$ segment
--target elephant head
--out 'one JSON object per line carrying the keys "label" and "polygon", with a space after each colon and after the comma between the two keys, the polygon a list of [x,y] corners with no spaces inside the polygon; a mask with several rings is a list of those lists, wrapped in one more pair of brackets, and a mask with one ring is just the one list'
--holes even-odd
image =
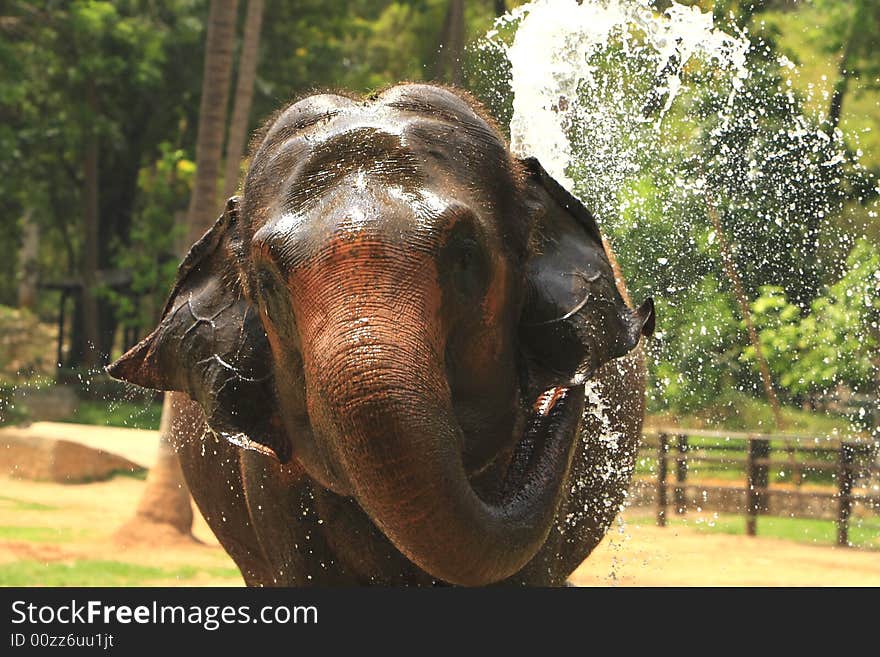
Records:
{"label": "elephant head", "polygon": [[212,430],[243,448],[257,450],[283,462],[294,460],[319,486],[354,499],[401,553],[434,577],[453,583],[484,584],[500,580],[522,569],[546,539],[564,489],[585,403],[584,383],[607,361],[625,354],[654,329],[651,299],[634,312],[622,300],[595,220],[582,204],[556,183],[536,160],[512,158],[499,132],[471,100],[456,92],[428,85],[402,85],[364,100],[321,94],[294,103],[271,120],[256,143],[241,199],[231,198],[223,215],[186,256],[158,328],[108,369],[113,376],[150,388],[184,391],[201,404]]}

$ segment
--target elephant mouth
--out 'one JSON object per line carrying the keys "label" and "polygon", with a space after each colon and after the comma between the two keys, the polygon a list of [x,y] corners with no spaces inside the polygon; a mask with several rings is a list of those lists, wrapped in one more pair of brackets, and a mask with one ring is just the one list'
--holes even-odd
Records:
{"label": "elephant mouth", "polygon": [[[539,393],[522,393],[524,398],[534,400],[529,404],[524,406],[524,419],[508,435],[505,445],[486,458],[478,462],[469,462],[465,457],[463,464],[467,478],[476,484],[484,479],[496,483],[517,473],[513,469],[528,465],[522,460],[527,460],[538,446],[547,440],[551,440],[554,429],[560,425],[571,426],[571,434],[578,430],[576,421],[586,408],[585,404],[573,403],[570,398],[574,387],[580,388],[582,386],[564,386],[554,385],[542,389]],[[480,488],[483,495],[490,499],[499,496],[501,491],[492,488],[491,484]],[[570,440],[572,436],[559,436]]]}
{"label": "elephant mouth", "polygon": [[532,409],[540,416],[546,416],[554,409],[557,402],[565,397],[570,388],[559,386],[554,386],[547,389],[539,395],[532,406]]}
{"label": "elephant mouth", "polygon": [[[477,480],[500,468],[491,478],[496,481],[507,478],[511,483],[511,475],[516,475],[515,468],[528,469],[528,460],[538,446],[552,438],[551,434],[561,425],[570,426],[572,434],[578,429],[577,420],[586,408],[586,403],[576,404],[571,399],[573,388],[582,386],[557,386],[548,387],[536,395],[530,395],[534,400],[526,409],[524,421],[518,425],[521,429],[512,431],[508,436],[506,449],[500,449],[487,458],[475,463],[463,462],[466,477],[470,480]],[[327,448],[329,441],[340,437],[326,435],[320,428],[312,426],[307,419],[297,420],[296,441],[293,450],[306,473],[322,487],[336,494],[349,497],[353,496],[353,490],[344,470]],[[503,491],[485,489],[486,498],[496,498]],[[558,436],[564,439],[572,436]]]}

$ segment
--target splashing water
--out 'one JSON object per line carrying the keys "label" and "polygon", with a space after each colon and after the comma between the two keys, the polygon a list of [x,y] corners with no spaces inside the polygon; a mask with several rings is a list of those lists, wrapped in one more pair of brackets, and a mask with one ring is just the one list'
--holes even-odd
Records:
{"label": "splashing water", "polygon": [[[490,104],[509,103],[511,149],[520,156],[536,156],[547,170],[590,208],[613,243],[635,297],[659,295],[661,320],[655,356],[677,372],[670,376],[655,376],[652,400],[661,402],[674,389],[692,387],[697,395],[729,387],[761,395],[754,367],[743,367],[749,354],[732,363],[722,360],[738,337],[720,323],[719,316],[739,314],[721,298],[729,286],[719,260],[720,235],[707,217],[718,214],[751,300],[765,293],[762,286],[775,285],[802,315],[808,314],[825,281],[836,280],[860,264],[844,264],[860,238],[845,211],[844,178],[857,179],[866,191],[851,199],[863,204],[880,189],[845,145],[841,130],[803,112],[806,101],[793,89],[794,63],[736,24],[718,28],[711,13],[674,3],[661,14],[646,0],[536,0],[500,18],[478,48],[502,61],[510,77],[492,80],[484,97]],[[880,275],[873,282],[868,271],[856,293],[864,296],[866,315],[880,291]],[[668,321],[684,311],[694,315],[688,323]],[[669,353],[668,337],[678,338],[677,353]],[[736,371],[734,382],[721,382],[724,371]]]}
{"label": "splashing water", "polygon": [[[477,47],[483,98],[499,115],[508,117],[511,149],[518,157],[536,156],[548,172],[590,208],[615,248],[634,298],[658,295],[659,332],[651,350],[651,406],[662,411],[675,394],[686,411],[729,389],[761,398],[761,390],[719,255],[725,237],[742,275],[749,300],[765,295],[770,284],[801,318],[814,313],[827,281],[859,279],[844,295],[864,300],[852,305],[860,321],[856,341],[876,331],[880,294],[880,264],[868,257],[847,261],[847,254],[873,250],[848,217],[843,189],[847,175],[866,190],[847,199],[867,206],[880,187],[859,162],[860,148],[847,150],[842,131],[824,118],[805,114],[807,104],[827,106],[828,98],[814,98],[815,90],[796,91],[793,81],[799,73],[792,61],[734,22],[719,28],[710,12],[674,3],[661,14],[645,0],[536,0],[501,17]],[[600,435],[584,435],[583,448],[599,466],[583,481],[572,482],[572,493],[593,486],[595,479],[618,480],[624,488],[633,470],[617,449],[618,440],[600,389],[588,385],[587,416]],[[574,509],[563,521],[574,526],[592,514],[594,523],[607,525],[613,517],[602,512],[603,500],[593,500],[582,509]],[[875,423],[858,421],[849,430],[879,435]],[[866,366],[861,379],[880,381],[875,365]],[[854,385],[836,374],[828,388]],[[712,213],[720,216],[724,235],[708,220]],[[776,373],[784,386],[800,374]],[[632,367],[630,357],[619,366]]]}
{"label": "splashing water", "polygon": [[[520,20],[513,43],[506,51],[512,66],[513,117],[510,125],[512,150],[522,156],[533,155],[539,158],[549,172],[570,189],[574,182],[566,175],[573,156],[569,133],[572,126],[590,124],[612,134],[620,132],[613,123],[621,118],[620,108],[632,109],[627,87],[600,90],[596,67],[589,62],[595,55],[605,51],[612,39],[619,38],[628,60],[642,65],[645,57],[652,63],[657,80],[655,91],[666,98],[653,126],[657,128],[683,86],[679,72],[695,55],[714,59],[729,75],[733,95],[747,75],[745,64],[746,42],[714,29],[711,14],[675,4],[661,17],[647,5],[637,2],[579,3],[574,0],[539,0],[520,8],[506,20]],[[584,87],[607,92],[607,96],[597,93],[591,94],[589,107],[576,102]],[[634,112],[632,119],[638,123],[651,120]],[[536,53],[546,53],[545,57],[536,57]]]}

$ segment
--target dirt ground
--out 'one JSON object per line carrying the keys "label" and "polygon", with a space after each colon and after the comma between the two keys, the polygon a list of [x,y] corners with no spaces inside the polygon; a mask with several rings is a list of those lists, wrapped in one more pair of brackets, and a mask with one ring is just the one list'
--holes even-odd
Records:
{"label": "dirt ground", "polygon": [[[880,586],[880,552],[817,547],[767,538],[704,534],[688,527],[661,528],[631,523],[618,522],[594,554],[572,575],[573,583],[583,586]],[[207,570],[181,580],[157,579],[142,583],[150,585],[180,585],[184,586],[241,585],[241,579],[232,572],[234,565],[221,549],[202,518],[196,517],[195,534],[202,542],[156,546],[124,547],[113,541],[112,532],[131,516],[145,482],[131,477],[118,477],[106,482],[72,485],[0,479],[0,528],[42,527],[58,533],[58,541],[44,535],[37,540],[11,537],[8,531],[0,541],[0,566],[23,560],[72,563],[79,559],[118,561],[166,569],[183,566]]]}

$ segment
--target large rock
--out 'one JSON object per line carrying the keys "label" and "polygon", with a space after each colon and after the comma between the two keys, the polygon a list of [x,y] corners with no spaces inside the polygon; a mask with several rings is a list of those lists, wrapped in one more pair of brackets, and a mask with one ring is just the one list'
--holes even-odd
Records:
{"label": "large rock", "polygon": [[7,427],[0,431],[0,474],[21,479],[54,481],[60,483],[80,483],[106,479],[117,473],[124,472],[132,473],[142,471],[141,466],[121,456],[72,441],[36,435],[30,428]]}

